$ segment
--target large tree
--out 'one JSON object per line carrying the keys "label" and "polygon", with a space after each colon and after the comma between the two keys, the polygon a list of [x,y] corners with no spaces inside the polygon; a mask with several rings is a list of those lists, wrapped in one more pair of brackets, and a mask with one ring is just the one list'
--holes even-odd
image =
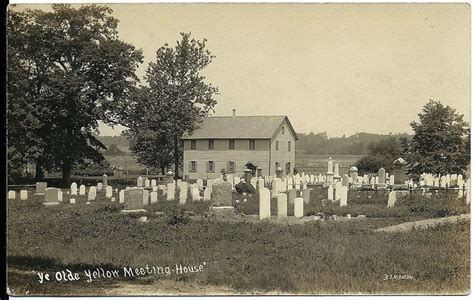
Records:
{"label": "large tree", "polygon": [[420,121],[414,121],[410,123],[415,133],[408,147],[406,154],[411,170],[412,174],[420,174],[424,172],[437,174],[456,173],[463,173],[470,162],[470,130],[467,122],[463,119],[463,115],[457,113],[456,110],[449,106],[445,106],[439,101],[430,100],[423,108],[421,113],[418,114]]}
{"label": "large tree", "polygon": [[[146,72],[147,96],[152,100],[136,103],[131,106],[139,112],[146,106],[157,114],[154,120],[147,119],[146,129],[164,132],[170,137],[162,141],[169,144],[163,146],[171,146],[174,158],[175,176],[179,178],[179,168],[181,160],[181,137],[186,133],[191,133],[209,113],[214,107],[216,103],[214,97],[218,92],[218,88],[207,82],[202,72],[212,61],[214,57],[206,47],[206,40],[199,41],[192,38],[190,33],[181,33],[181,38],[173,48],[166,43],[156,51],[156,60],[149,65]],[[138,116],[137,112],[131,115]]]}
{"label": "large tree", "polygon": [[[138,80],[135,72],[143,58],[141,51],[136,50],[134,46],[119,40],[117,30],[118,20],[111,16],[112,10],[106,6],[94,5],[86,5],[76,9],[68,5],[52,5],[52,11],[32,10],[17,11],[13,8],[9,11],[8,24],[8,157],[17,165],[32,160],[36,160],[37,172],[42,173],[42,167],[57,167],[62,169],[64,182],[68,182],[72,166],[84,159],[92,159],[98,161],[104,158],[99,150],[106,147],[94,137],[93,133],[97,131],[99,119],[110,125],[116,124],[121,117],[126,101]],[[25,131],[29,135],[20,135]]]}
{"label": "large tree", "polygon": [[124,133],[130,144],[131,153],[141,165],[160,169],[164,175],[166,170],[173,162],[173,153],[174,149],[171,129],[173,129],[167,121],[168,115],[167,107],[163,105],[159,99],[153,97],[149,88],[141,87],[134,94],[131,98],[127,111],[128,118],[124,124],[129,128]]}

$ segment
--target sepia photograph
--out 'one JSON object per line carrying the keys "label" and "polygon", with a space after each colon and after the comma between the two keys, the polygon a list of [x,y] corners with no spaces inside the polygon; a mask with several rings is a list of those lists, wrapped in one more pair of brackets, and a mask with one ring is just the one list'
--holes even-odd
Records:
{"label": "sepia photograph", "polygon": [[6,278],[8,296],[199,296],[296,295],[468,295],[470,291],[470,239],[471,5],[466,3],[22,3],[8,4],[6,26]]}

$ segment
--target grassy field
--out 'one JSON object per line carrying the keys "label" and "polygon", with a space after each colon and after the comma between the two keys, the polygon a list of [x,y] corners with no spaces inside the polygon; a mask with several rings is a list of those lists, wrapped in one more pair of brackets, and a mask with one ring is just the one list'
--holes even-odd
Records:
{"label": "grassy field", "polygon": [[[470,211],[462,200],[440,194],[427,199],[416,195],[411,198],[401,198],[394,209],[386,209],[387,194],[380,192],[376,195],[363,192],[350,192],[347,207],[340,207],[335,203],[323,204],[324,189],[317,189],[311,192],[311,202],[305,205],[305,215],[320,213],[340,216],[365,214],[367,219],[339,221],[310,221],[300,225],[275,225],[268,222],[224,222],[205,217],[209,204],[201,202],[187,203],[182,210],[193,211],[195,216],[177,225],[170,225],[169,221],[176,212],[176,203],[164,201],[161,195],[158,203],[147,207],[148,222],[142,223],[138,218],[120,214],[123,205],[105,200],[101,192],[96,201],[86,205],[86,199],[76,197],[78,205],[65,204],[55,207],[44,207],[39,196],[26,201],[14,200],[8,202],[8,272],[10,293],[17,295],[103,295],[126,284],[132,285],[131,294],[137,294],[142,287],[178,285],[197,285],[204,288],[197,293],[207,293],[206,287],[226,287],[233,293],[337,294],[345,293],[395,294],[402,293],[467,293],[469,289],[469,224],[465,223],[406,233],[374,233],[373,229],[415,220],[466,213]],[[88,283],[84,271],[98,269],[123,271],[123,267],[169,266],[173,268],[176,264],[203,266],[202,272],[179,274],[94,279]],[[66,269],[81,275],[77,281],[39,283],[37,271],[51,274]],[[234,205],[247,215],[258,214],[258,197],[234,195]],[[272,214],[276,215],[276,201],[272,199]],[[293,206],[289,205],[289,215],[293,215]],[[69,196],[64,194],[64,199],[67,203]]]}

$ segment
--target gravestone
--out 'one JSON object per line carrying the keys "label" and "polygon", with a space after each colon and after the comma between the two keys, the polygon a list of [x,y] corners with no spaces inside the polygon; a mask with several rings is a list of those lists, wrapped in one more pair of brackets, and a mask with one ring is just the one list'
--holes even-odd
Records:
{"label": "gravestone", "polygon": [[112,186],[107,186],[106,189],[106,198],[111,198],[113,193],[113,191]]}
{"label": "gravestone", "polygon": [[16,197],[16,191],[12,190],[8,192],[8,199],[10,200],[14,200]]}
{"label": "gravestone", "polygon": [[166,193],[167,199],[166,197],[167,201],[174,201],[175,199],[175,184],[171,182],[172,183],[168,183],[166,188],[167,190],[167,195]]}
{"label": "gravestone", "polygon": [[389,208],[394,207],[397,200],[397,196],[395,191],[391,191],[389,195],[388,202],[388,203],[387,207]]}
{"label": "gravestone", "polygon": [[328,199],[329,201],[333,201],[334,199],[334,189],[333,184],[330,184],[328,187],[327,191],[328,193]]}
{"label": "gravestone", "polygon": [[187,182],[181,182],[179,185],[179,204],[183,204],[182,205],[186,203],[188,191],[188,186]]}
{"label": "gravestone", "polygon": [[283,193],[279,193],[277,199],[278,218],[286,218],[287,216],[287,206],[288,204],[287,195]]}
{"label": "gravestone", "polygon": [[250,184],[255,188],[253,189],[257,189],[257,186],[258,178],[254,177],[252,177],[250,181]]}
{"label": "gravestone", "polygon": [[45,194],[45,190],[47,187],[47,183],[45,182],[37,182],[36,185],[36,191],[35,195],[43,195]]}
{"label": "gravestone", "polygon": [[149,204],[149,191],[145,189],[143,191],[143,205],[145,206]]}
{"label": "gravestone", "polygon": [[200,195],[199,188],[195,187],[191,190],[192,201],[199,201],[201,200]]}
{"label": "gravestone", "polygon": [[125,191],[125,210],[122,210],[123,213],[132,212],[145,211],[143,208],[144,190],[141,188],[131,188]]}
{"label": "gravestone", "polygon": [[347,206],[347,197],[348,191],[347,187],[343,186],[341,189],[341,193],[340,204],[341,207],[346,206]]}
{"label": "gravestone", "polygon": [[21,190],[20,193],[20,200],[27,200],[28,196],[28,191],[26,190]]}
{"label": "gravestone", "polygon": [[311,190],[306,188],[302,190],[302,197],[304,201],[304,203],[309,204],[310,202],[310,192]]}
{"label": "gravestone", "polygon": [[97,183],[97,191],[101,191],[103,186],[102,183]]}
{"label": "gravestone", "polygon": [[304,215],[304,199],[302,198],[296,198],[294,202],[294,216],[298,218],[303,217]]}
{"label": "gravestone", "polygon": [[151,204],[156,204],[158,201],[158,194],[155,190],[155,192],[151,192],[150,195],[150,200]]}
{"label": "gravestone", "polygon": [[349,176],[347,174],[343,174],[342,179],[342,185],[348,187],[349,185]]}
{"label": "gravestone", "polygon": [[389,180],[390,178],[390,185],[395,185],[395,176],[394,175],[390,175]]}
{"label": "gravestone", "polygon": [[121,190],[119,194],[119,203],[124,203],[125,199],[125,190]]}
{"label": "gravestone", "polygon": [[70,204],[76,204],[75,198],[70,198]]}
{"label": "gravestone", "polygon": [[70,187],[71,195],[77,195],[78,190],[77,187],[77,183],[73,182]]}
{"label": "gravestone", "polygon": [[335,185],[335,193],[334,197],[336,201],[339,201],[341,199],[341,195],[342,183],[338,181]]}
{"label": "gravestone", "polygon": [[58,200],[59,193],[57,188],[46,188],[44,191],[45,197],[45,201],[44,205],[59,205],[59,198]]}
{"label": "gravestone", "polygon": [[399,158],[393,162],[393,174],[395,178],[394,179],[394,184],[405,184],[405,168],[406,162],[404,159],[400,158]]}
{"label": "gravestone", "polygon": [[261,188],[263,189],[259,189],[259,219],[261,220],[266,219],[270,219],[271,215],[270,194],[270,190],[266,188]]}
{"label": "gravestone", "polygon": [[88,197],[88,201],[92,201],[96,199],[96,188],[95,186],[91,186],[89,189]]}
{"label": "gravestone", "polygon": [[209,188],[207,186],[204,191],[203,201],[210,201],[211,199],[211,193]]}
{"label": "gravestone", "polygon": [[258,189],[266,187],[265,186],[265,180],[263,178],[259,178],[258,181]]}
{"label": "gravestone", "polygon": [[281,178],[275,178],[272,183],[272,197],[276,197],[279,191],[279,186],[281,183]]}
{"label": "gravestone", "polygon": [[109,186],[108,185],[108,177],[105,173],[102,177],[102,185],[105,187]]}
{"label": "gravestone", "polygon": [[137,179],[137,187],[142,187],[143,183],[143,179],[140,175]]}
{"label": "gravestone", "polygon": [[294,204],[294,200],[297,196],[297,191],[293,189],[288,191],[288,203],[290,204]]}
{"label": "gravestone", "polygon": [[196,181],[198,189],[201,190],[203,189],[203,180],[199,178],[200,179],[196,179],[198,180]]}
{"label": "gravestone", "polygon": [[61,189],[58,189],[58,201],[61,202],[63,201],[63,193]]}
{"label": "gravestone", "polygon": [[211,201],[214,205],[221,206],[231,206],[232,204],[232,186],[233,185],[228,182],[224,181],[221,182],[213,183],[212,188],[211,197]]}
{"label": "gravestone", "polygon": [[358,168],[354,166],[352,166],[349,170],[349,174],[350,178],[352,178],[353,183],[356,183],[358,180]]}
{"label": "gravestone", "polygon": [[151,182],[151,186],[152,188],[157,186],[157,182],[156,179],[152,179]]}
{"label": "gravestone", "polygon": [[84,196],[86,192],[86,188],[85,185],[80,185],[79,190],[79,195]]}
{"label": "gravestone", "polygon": [[150,181],[147,177],[147,180],[146,178],[144,182],[145,188],[149,188],[150,186]]}
{"label": "gravestone", "polygon": [[383,167],[378,170],[378,184],[383,185],[385,185],[386,181],[386,172],[384,168]]}

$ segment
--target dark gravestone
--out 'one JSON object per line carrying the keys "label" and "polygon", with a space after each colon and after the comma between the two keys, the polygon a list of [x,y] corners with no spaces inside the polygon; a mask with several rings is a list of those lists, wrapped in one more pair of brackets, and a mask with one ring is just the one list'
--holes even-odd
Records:
{"label": "dark gravestone", "polygon": [[138,210],[143,209],[144,195],[144,190],[140,188],[131,188],[133,189],[126,190],[125,193],[125,209],[128,210]]}
{"label": "dark gravestone", "polygon": [[212,184],[211,203],[217,206],[231,206],[232,204],[232,184],[228,182],[224,181],[216,183]]}

